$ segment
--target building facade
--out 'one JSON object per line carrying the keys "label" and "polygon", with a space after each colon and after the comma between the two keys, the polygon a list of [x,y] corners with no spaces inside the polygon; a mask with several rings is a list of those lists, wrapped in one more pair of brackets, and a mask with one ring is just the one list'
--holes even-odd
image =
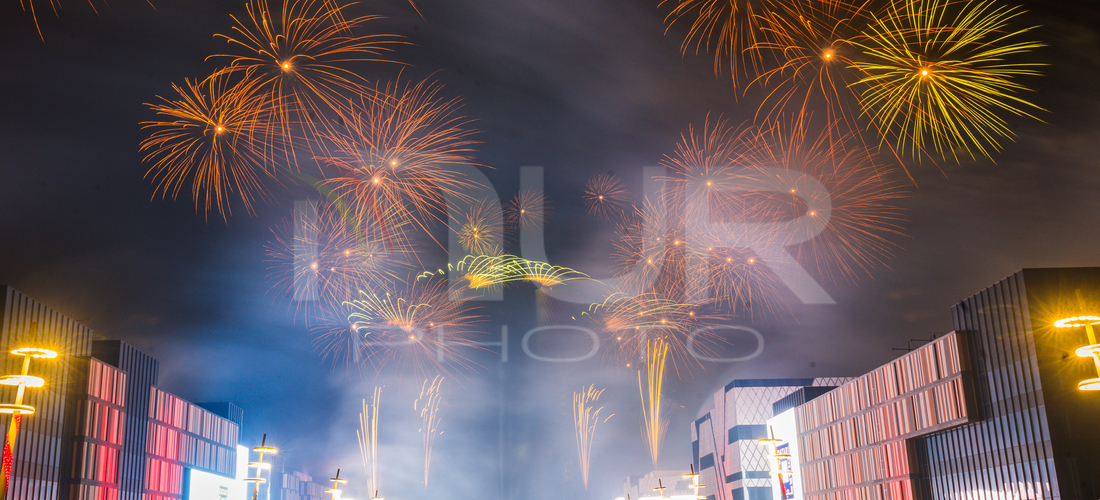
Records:
{"label": "building facade", "polygon": [[955,305],[952,310],[955,330],[808,403],[790,409],[769,421],[792,460],[773,459],[775,498],[827,500],[1039,499],[1060,500],[1094,500],[1100,497],[1100,462],[1096,452],[1100,439],[1100,393],[1078,390],[1076,382],[1097,376],[1091,362],[1075,356],[1075,349],[1087,343],[1084,332],[1054,328],[1054,322],[1067,317],[1100,315],[1100,268],[1025,269]]}
{"label": "building facade", "polygon": [[302,472],[272,473],[272,483],[271,492],[272,500],[326,500],[330,496],[324,492],[326,485],[314,482],[312,477]]}
{"label": "building facade", "polygon": [[[13,454],[12,479],[7,498],[45,500],[192,500],[188,490],[190,479],[200,477],[203,487],[221,482],[230,492],[239,473],[238,452],[239,423],[244,419],[242,409],[227,403],[211,403],[212,412],[157,387],[158,361],[121,341],[93,341],[91,330],[5,285],[3,315],[0,319],[0,348],[5,353],[20,347],[34,346],[58,351],[58,359],[33,360],[29,373],[47,380],[45,387],[28,389],[23,403],[36,407],[35,414],[24,416]],[[23,358],[8,354],[4,359],[5,374],[20,373]],[[0,388],[0,401],[13,402],[15,389]],[[0,424],[6,427],[12,418],[5,415]],[[218,492],[223,486],[213,485]]]}
{"label": "building facade", "polygon": [[691,429],[693,456],[696,469],[700,474],[700,482],[707,486],[698,493],[712,500],[747,500],[770,499],[771,491],[768,456],[757,441],[768,436],[766,421],[772,416],[773,404],[805,387],[833,387],[849,379],[845,378],[802,378],[798,379],[754,379],[734,380],[713,395],[710,409],[693,423]]}

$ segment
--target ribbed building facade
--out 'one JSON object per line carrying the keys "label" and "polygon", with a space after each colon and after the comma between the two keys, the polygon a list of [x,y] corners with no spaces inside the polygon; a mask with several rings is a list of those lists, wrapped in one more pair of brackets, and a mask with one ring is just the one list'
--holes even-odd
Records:
{"label": "ribbed building facade", "polygon": [[1100,268],[1025,269],[953,306],[954,331],[823,396],[770,419],[785,449],[793,449],[794,466],[787,469],[782,460],[773,460],[775,470],[792,483],[778,499],[851,500],[996,500],[1007,499],[1086,500],[1100,499],[1100,393],[1077,390],[1077,382],[1098,376],[1091,361],[1076,356],[1075,349],[1088,343],[1083,327],[1058,329],[1052,325],[1059,319],[1084,315],[1100,316]]}
{"label": "ribbed building facade", "polygon": [[325,500],[330,496],[324,492],[327,486],[313,481],[312,477],[302,472],[278,473],[272,473],[272,480],[271,496],[272,500]]}
{"label": "ribbed building facade", "polygon": [[[57,359],[32,359],[29,373],[47,380],[44,388],[27,388],[24,404],[36,407],[36,414],[24,416],[14,451],[12,479],[7,499],[64,500],[188,500],[188,471],[207,473],[230,482],[237,480],[239,423],[243,421],[243,410],[229,403],[211,403],[212,412],[157,387],[158,361],[122,341],[92,341],[91,330],[5,285],[0,339],[5,374],[19,374],[23,358],[5,354],[16,348],[31,346],[57,350]],[[0,388],[0,402],[14,402],[14,389]],[[6,415],[0,422],[6,428],[11,418]]]}
{"label": "ribbed building facade", "polygon": [[[48,348],[59,352],[57,359],[35,359],[31,361],[29,374],[46,379],[46,387],[26,389],[24,404],[36,407],[36,414],[22,417],[19,434],[13,453],[13,465],[8,497],[15,499],[58,499],[68,478],[67,464],[64,459],[65,417],[75,399],[68,389],[79,384],[77,374],[83,365],[75,360],[90,355],[92,330],[8,286],[0,286],[3,296],[3,316],[0,325],[0,357],[3,374],[20,374],[24,358],[9,354],[11,350],[28,346]],[[0,389],[0,401],[13,404],[16,390],[8,385]],[[3,415],[0,424],[6,430],[12,416]]]}

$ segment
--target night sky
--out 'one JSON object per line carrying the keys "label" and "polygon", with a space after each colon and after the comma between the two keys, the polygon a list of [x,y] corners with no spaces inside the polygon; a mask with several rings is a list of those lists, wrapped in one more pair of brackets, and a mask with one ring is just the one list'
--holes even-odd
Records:
{"label": "night sky", "polygon": [[[422,498],[419,418],[411,407],[421,381],[402,371],[351,375],[322,363],[284,296],[272,289],[263,245],[310,191],[302,186],[279,190],[251,216],[240,210],[227,220],[195,212],[193,200],[155,197],[137,146],[145,136],[138,123],[154,117],[146,105],[186,78],[205,77],[217,67],[205,57],[223,50],[232,15],[244,14],[244,1],[116,0],[108,4],[63,0],[57,17],[39,0],[42,41],[29,14],[13,0],[0,6],[0,43],[4,47],[0,78],[0,280],[96,330],[96,338],[124,340],[161,360],[160,386],[191,401],[231,401],[246,410],[241,443],[252,447],[264,432],[280,449],[281,466],[327,478],[339,467],[361,489],[363,475],[355,433],[362,398],[383,384],[382,421],[383,493],[395,499]],[[888,264],[857,280],[823,283],[837,305],[806,306],[787,296],[790,314],[758,320],[738,317],[731,322],[760,330],[766,342],[760,357],[734,364],[707,363],[668,383],[675,411],[661,459],[661,469],[687,468],[691,455],[688,426],[711,395],[733,378],[857,376],[894,358],[909,340],[951,329],[949,306],[1023,267],[1100,266],[1100,162],[1095,157],[1100,136],[1100,11],[1088,2],[1035,2],[1016,25],[1039,24],[1032,36],[1049,44],[1032,55],[1046,64],[1043,77],[1026,79],[1043,120],[1009,119],[1018,137],[990,160],[911,164],[904,231]],[[580,202],[585,180],[598,173],[615,171],[635,194],[641,191],[641,169],[670,154],[687,126],[719,114],[737,123],[753,118],[754,96],[738,96],[725,76],[714,76],[710,54],[681,56],[682,26],[666,29],[657,0],[417,0],[421,18],[407,2],[368,0],[350,9],[388,17],[367,26],[406,37],[394,57],[409,66],[366,62],[356,69],[370,81],[431,76],[444,84],[443,95],[463,98],[463,112],[480,132],[477,159],[505,200],[517,192],[520,166],[542,166],[554,215],[547,224],[547,251],[552,262],[606,278],[614,226],[587,217]],[[474,367],[447,380],[442,436],[437,440],[430,492],[464,498],[580,498],[609,499],[620,495],[623,478],[653,470],[642,440],[635,373],[597,357],[581,363],[547,364],[523,355],[519,338],[536,325],[534,293],[520,288],[483,307],[485,340],[496,340],[505,324],[513,341],[507,364],[495,352],[470,352]],[[601,402],[613,417],[597,431],[588,497],[580,489],[570,403],[571,393],[593,383],[608,390]],[[584,341],[564,331],[559,338],[531,345],[564,355],[585,351]],[[756,348],[737,337],[733,350]]]}

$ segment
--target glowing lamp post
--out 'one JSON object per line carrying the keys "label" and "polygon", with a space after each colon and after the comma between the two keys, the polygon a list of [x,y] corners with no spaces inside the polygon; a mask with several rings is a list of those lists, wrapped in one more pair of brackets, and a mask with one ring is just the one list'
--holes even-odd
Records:
{"label": "glowing lamp post", "polygon": [[58,356],[57,352],[40,348],[26,347],[10,351],[15,355],[24,357],[21,374],[0,376],[0,385],[17,386],[16,401],[12,404],[0,403],[0,414],[8,414],[12,415],[3,450],[2,461],[0,468],[2,475],[2,483],[0,483],[0,500],[4,499],[9,486],[13,462],[13,454],[21,420],[23,415],[34,415],[35,407],[22,404],[26,387],[39,388],[44,386],[46,382],[42,378],[28,375],[31,358],[53,359]]}
{"label": "glowing lamp post", "polygon": [[699,475],[694,469],[694,464],[689,464],[690,468],[690,473],[685,474],[682,476],[686,479],[691,479],[692,483],[689,487],[693,489],[694,493],[695,500],[705,500],[706,497],[699,495],[699,490],[706,485],[699,483]]}
{"label": "glowing lamp post", "polygon": [[330,479],[333,483],[333,488],[325,490],[325,493],[331,494],[331,500],[340,500],[342,492],[339,488],[339,483],[345,483],[348,481],[346,479],[342,479],[339,477],[340,469],[338,469],[335,477]]}
{"label": "glowing lamp post", "polygon": [[782,440],[774,438],[774,434],[771,428],[769,426],[769,438],[760,439],[759,442],[762,444],[771,446],[772,450],[772,457],[774,458],[776,467],[776,475],[780,486],[781,498],[787,498],[786,486],[783,479],[783,473],[782,459],[791,457],[789,456],[791,455],[778,453],[778,443],[782,441]]}
{"label": "glowing lamp post", "polygon": [[[1076,328],[1084,326],[1090,344],[1079,348],[1075,352],[1080,357],[1093,359],[1098,378],[1092,378],[1079,382],[1078,386],[1079,390],[1088,391],[1095,391],[1100,390],[1100,345],[1097,341],[1093,326],[1100,323],[1100,316],[1090,315],[1079,316],[1061,319],[1054,322],[1054,326],[1058,328]],[[1083,308],[1085,304],[1083,296],[1079,288],[1076,292],[1078,301]]]}
{"label": "glowing lamp post", "polygon": [[252,500],[257,500],[259,484],[267,481],[261,477],[261,471],[271,469],[271,463],[265,463],[263,460],[265,453],[273,455],[277,453],[277,449],[273,447],[266,447],[266,435],[264,433],[260,447],[253,448],[253,451],[259,453],[259,457],[257,462],[249,462],[248,467],[257,469],[255,477],[249,478],[245,478],[244,481],[254,483],[254,490]]}

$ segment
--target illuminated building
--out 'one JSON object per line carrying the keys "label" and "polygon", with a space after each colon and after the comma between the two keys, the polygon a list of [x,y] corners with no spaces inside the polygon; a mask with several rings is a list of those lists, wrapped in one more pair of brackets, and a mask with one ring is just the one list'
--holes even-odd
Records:
{"label": "illuminated building", "polygon": [[698,493],[712,500],[756,500],[771,497],[769,470],[770,454],[756,441],[767,436],[766,420],[773,415],[773,404],[805,387],[833,387],[849,379],[846,378],[802,378],[798,379],[735,379],[713,395],[709,409],[690,426],[695,467],[700,473],[699,481],[706,486]]}
{"label": "illuminated building", "polygon": [[[30,373],[48,381],[44,387],[26,392],[23,403],[37,408],[35,414],[22,420],[20,434],[13,451],[13,464],[8,499],[57,499],[63,492],[63,483],[66,479],[65,466],[68,462],[63,459],[66,414],[76,399],[66,388],[73,384],[80,369],[79,364],[67,362],[74,357],[86,357],[90,354],[92,330],[38,302],[8,286],[0,286],[3,296],[3,315],[0,324],[0,351],[5,353],[31,343],[58,351],[59,357],[55,362],[34,364]],[[2,373],[19,373],[24,359],[16,356],[2,356]],[[14,401],[16,388],[3,385],[0,389],[0,401]],[[6,429],[11,416],[4,416],[0,422]]]}
{"label": "illuminated building", "polygon": [[301,472],[280,473],[275,471],[271,476],[272,486],[272,500],[328,500],[329,496],[324,491],[327,486],[313,481],[312,477]]}
{"label": "illuminated building", "polygon": [[[857,498],[872,500],[1012,499],[1091,500],[1100,497],[1100,426],[1100,393],[1078,390],[1078,382],[1095,376],[1093,361],[1075,355],[1082,339],[1053,326],[1058,319],[1087,315],[1100,309],[1100,268],[1025,269],[956,304],[951,310],[955,330],[820,397],[775,416],[768,424],[790,451],[793,489],[787,499],[834,500]],[[776,487],[772,498],[781,498]]]}
{"label": "illuminated building", "polygon": [[[237,440],[243,411],[228,403],[208,404],[214,412],[186,401],[157,387],[158,361],[120,341],[92,341],[92,330],[4,285],[4,306],[0,334],[0,350],[9,351],[30,342],[59,352],[58,362],[33,365],[30,374],[46,379],[46,386],[26,393],[24,402],[37,408],[33,418],[24,418],[14,453],[9,499],[62,500],[219,500],[223,487],[229,496],[237,478]],[[14,356],[4,356],[4,372],[18,372],[22,361]],[[13,400],[14,389],[2,388],[0,401]],[[198,491],[188,491],[193,484]]]}

